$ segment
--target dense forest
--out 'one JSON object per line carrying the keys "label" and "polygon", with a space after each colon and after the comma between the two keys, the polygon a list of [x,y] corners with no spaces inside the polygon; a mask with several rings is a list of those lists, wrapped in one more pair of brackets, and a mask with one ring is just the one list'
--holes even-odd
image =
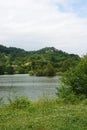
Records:
{"label": "dense forest", "polygon": [[80,57],[77,55],[73,54],[69,54],[60,50],[55,49],[57,48],[52,47],[48,47],[35,51],[26,51],[22,49],[13,47],[6,47],[2,45],[0,45],[0,75],[5,74],[22,74],[29,73],[30,75],[45,76],[53,76],[59,74],[60,74],[75,66],[80,61]]}

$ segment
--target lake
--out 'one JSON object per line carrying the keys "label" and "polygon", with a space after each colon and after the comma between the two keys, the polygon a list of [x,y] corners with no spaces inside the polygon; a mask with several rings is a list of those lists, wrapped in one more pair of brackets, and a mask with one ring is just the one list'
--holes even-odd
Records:
{"label": "lake", "polygon": [[42,77],[30,76],[27,74],[17,74],[15,75],[0,75],[0,97],[3,97],[5,101],[6,101],[8,97],[13,98],[16,96],[28,96],[29,98],[33,100],[37,100],[39,98],[45,96],[50,97],[54,97],[56,96],[55,92],[56,94],[56,87],[58,87],[59,76],[58,78],[58,76],[52,77]]}

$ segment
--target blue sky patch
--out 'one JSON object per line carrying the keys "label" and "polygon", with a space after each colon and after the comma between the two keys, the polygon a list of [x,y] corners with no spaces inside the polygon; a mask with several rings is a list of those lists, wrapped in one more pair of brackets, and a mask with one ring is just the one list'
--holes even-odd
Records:
{"label": "blue sky patch", "polygon": [[71,12],[75,13],[81,17],[87,17],[87,0],[67,0],[66,2],[60,3],[55,3],[55,4],[61,12]]}

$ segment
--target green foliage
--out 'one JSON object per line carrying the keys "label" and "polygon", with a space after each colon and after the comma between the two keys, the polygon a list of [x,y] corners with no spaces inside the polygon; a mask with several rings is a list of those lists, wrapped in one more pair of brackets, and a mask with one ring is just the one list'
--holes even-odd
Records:
{"label": "green foliage", "polygon": [[[74,93],[76,95],[81,95],[79,96],[84,95],[86,98],[87,96],[87,55],[83,57],[76,67],[71,69],[65,73],[62,79],[63,85],[65,87],[60,87],[58,91],[60,91],[58,92],[64,95],[65,92],[65,95],[69,95],[69,93]],[[66,87],[67,86],[69,87]]]}
{"label": "green foliage", "polygon": [[14,68],[10,65],[6,67],[6,70],[7,74],[14,74]]}
{"label": "green foliage", "polygon": [[31,71],[29,71],[29,75],[32,76],[34,75],[34,73],[31,69]]}
{"label": "green foliage", "polygon": [[56,88],[57,92],[58,93],[56,93],[58,97],[63,98],[67,98],[68,94],[69,96],[71,92],[71,87],[62,83],[60,83],[60,86]]}
{"label": "green foliage", "polygon": [[4,73],[4,66],[2,65],[0,65],[0,75],[3,75]]}
{"label": "green foliage", "polygon": [[69,104],[76,104],[80,103],[80,102],[85,100],[86,99],[85,95],[76,95],[75,93],[71,92],[69,87],[64,87],[66,88],[61,87],[60,89],[57,88],[58,93],[57,94],[60,99],[62,99],[62,103],[63,101],[66,105],[66,103]]}
{"label": "green foliage", "polygon": [[1,108],[4,102],[3,101],[3,97],[0,97],[0,106]]}
{"label": "green foliage", "polygon": [[22,109],[27,108],[27,105],[28,107],[31,103],[31,101],[26,97],[17,97],[13,100],[9,99],[9,104],[10,102],[9,107],[11,107],[13,109]]}
{"label": "green foliage", "polygon": [[[8,48],[4,46],[0,45],[0,74],[13,74],[17,73],[21,74],[28,73],[32,71],[34,72],[34,75],[42,76],[47,74],[48,75],[55,75],[55,72],[64,72],[76,65],[80,59],[78,55],[70,54],[64,52],[60,50],[58,50],[53,47],[48,47],[41,49],[37,51],[30,51],[28,52],[22,49],[11,47]],[[50,68],[52,68],[53,73],[50,73],[50,69],[47,68],[49,62],[51,64]]]}
{"label": "green foliage", "polygon": [[48,63],[45,70],[46,76],[55,76],[56,75],[54,67],[53,68],[52,64]]}
{"label": "green foliage", "polygon": [[44,70],[43,68],[43,70],[38,68],[35,73],[36,76],[46,76],[46,74]]}
{"label": "green foliage", "polygon": [[36,76],[55,76],[56,75],[55,70],[51,63],[49,63],[42,69],[37,69],[36,74]]}
{"label": "green foliage", "polygon": [[[86,130],[87,128],[87,102],[85,99],[84,102],[80,102],[79,104],[75,104],[75,105],[64,103],[64,101],[61,103],[62,100],[60,99],[48,99],[45,98],[35,102],[33,101],[24,108],[26,109],[21,109],[21,107],[20,107],[17,109],[13,109],[13,107],[8,107],[7,105],[1,108],[0,109],[0,130]],[[23,103],[22,101],[22,105],[25,104],[25,98]],[[11,106],[12,102],[10,105]]]}

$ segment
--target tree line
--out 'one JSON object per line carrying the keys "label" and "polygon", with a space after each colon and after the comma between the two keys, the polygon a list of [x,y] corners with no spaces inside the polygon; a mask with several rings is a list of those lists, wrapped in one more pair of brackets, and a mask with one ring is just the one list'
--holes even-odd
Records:
{"label": "tree line", "polygon": [[66,72],[68,69],[74,67],[80,61],[80,57],[77,55],[73,54],[69,54],[60,50],[57,50],[57,49],[53,47],[49,47],[43,48],[37,51],[26,51],[22,49],[18,48],[10,47],[6,47],[2,45],[0,45],[0,75],[5,74],[24,74],[29,73],[30,75],[45,76],[52,76]]}

